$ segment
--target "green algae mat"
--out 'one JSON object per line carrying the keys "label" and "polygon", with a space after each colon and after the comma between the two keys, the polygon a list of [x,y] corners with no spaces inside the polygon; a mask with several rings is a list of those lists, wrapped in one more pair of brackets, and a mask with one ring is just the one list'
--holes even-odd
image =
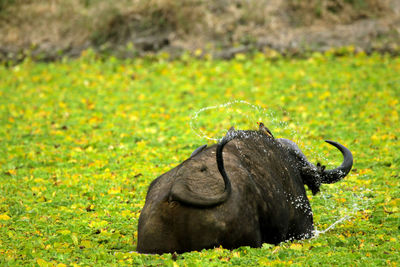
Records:
{"label": "green algae mat", "polygon": [[[400,119],[400,59],[382,55],[349,54],[339,57],[330,53],[313,55],[306,59],[270,58],[264,54],[240,55],[229,61],[193,58],[187,55],[171,62],[166,55],[130,60],[98,57],[89,51],[77,59],[68,59],[52,63],[26,61],[17,65],[0,67],[0,266],[210,266],[233,265],[249,266],[266,265],[315,265],[398,266],[400,246]],[[345,179],[332,185],[323,185],[319,194],[314,196],[308,191],[317,231],[315,238],[282,243],[277,246],[265,244],[260,248],[243,247],[233,250],[218,248],[175,255],[143,255],[136,252],[138,220],[150,182],[185,159],[200,145],[215,143],[232,125],[239,129],[257,129],[256,121],[263,121],[275,136],[295,140],[312,163],[321,162],[331,169],[341,163],[341,153],[325,143],[326,139],[337,141],[348,147],[354,154],[354,168]]]}

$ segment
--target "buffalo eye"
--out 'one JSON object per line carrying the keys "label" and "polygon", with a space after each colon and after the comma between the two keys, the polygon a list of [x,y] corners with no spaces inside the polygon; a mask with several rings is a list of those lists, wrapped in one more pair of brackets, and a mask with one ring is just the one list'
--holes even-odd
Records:
{"label": "buffalo eye", "polygon": [[202,172],[208,171],[207,170],[207,166],[202,166],[200,170]]}

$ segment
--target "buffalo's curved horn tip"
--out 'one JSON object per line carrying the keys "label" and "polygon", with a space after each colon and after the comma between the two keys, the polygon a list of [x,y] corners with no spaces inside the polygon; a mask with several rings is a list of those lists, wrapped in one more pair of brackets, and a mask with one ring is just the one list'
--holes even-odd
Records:
{"label": "buffalo's curved horn tip", "polygon": [[344,146],[336,142],[328,140],[324,141],[334,146],[340,150],[343,156],[343,160],[342,164],[338,167],[334,169],[330,170],[324,170],[322,173],[321,178],[321,182],[327,184],[334,183],[340,180],[346,176],[350,171],[352,167],[353,163],[353,156],[350,150],[348,149]]}
{"label": "buffalo's curved horn tip", "polygon": [[203,145],[199,147],[195,150],[193,151],[190,157],[191,158],[195,156],[204,150],[207,146],[207,144],[206,144],[204,145]]}

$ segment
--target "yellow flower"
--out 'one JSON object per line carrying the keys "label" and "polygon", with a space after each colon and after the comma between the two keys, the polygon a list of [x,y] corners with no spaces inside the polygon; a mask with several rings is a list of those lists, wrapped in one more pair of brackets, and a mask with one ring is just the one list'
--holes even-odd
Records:
{"label": "yellow flower", "polygon": [[7,214],[3,213],[5,214],[0,214],[0,220],[9,220],[10,218]]}

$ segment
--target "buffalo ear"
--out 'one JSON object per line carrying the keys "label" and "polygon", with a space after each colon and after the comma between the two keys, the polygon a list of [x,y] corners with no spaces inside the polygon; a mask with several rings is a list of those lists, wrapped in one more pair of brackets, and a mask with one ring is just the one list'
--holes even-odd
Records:
{"label": "buffalo ear", "polygon": [[177,201],[183,204],[196,207],[200,207],[202,208],[215,206],[225,202],[229,195],[227,191],[220,193],[218,189],[219,187],[214,185],[212,179],[203,182],[197,181],[199,182],[195,184],[191,184],[196,181],[191,181],[187,178],[181,178],[174,181],[171,188],[169,199],[169,201]]}
{"label": "buffalo ear", "polygon": [[220,177],[214,162],[214,158],[209,156],[212,155],[211,150],[207,150],[191,160],[186,161],[179,166],[177,171],[174,175],[171,186],[169,197],[169,201],[177,201],[183,204],[199,207],[208,207],[217,205],[224,202],[229,195],[228,191],[224,189],[224,183],[223,178]]}

